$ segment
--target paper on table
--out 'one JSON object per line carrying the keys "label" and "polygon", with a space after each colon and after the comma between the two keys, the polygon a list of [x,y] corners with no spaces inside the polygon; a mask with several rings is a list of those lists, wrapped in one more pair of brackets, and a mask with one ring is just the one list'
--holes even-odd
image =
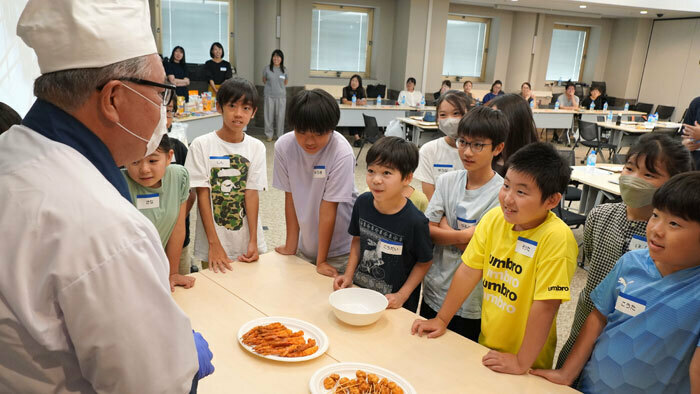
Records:
{"label": "paper on table", "polygon": [[615,173],[619,173],[622,172],[623,167],[615,166],[611,166],[599,165],[598,168]]}

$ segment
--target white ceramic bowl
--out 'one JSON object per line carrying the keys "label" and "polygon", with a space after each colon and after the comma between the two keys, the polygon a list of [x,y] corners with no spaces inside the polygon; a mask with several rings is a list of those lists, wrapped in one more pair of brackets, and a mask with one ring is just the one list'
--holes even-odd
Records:
{"label": "white ceramic bowl", "polygon": [[329,302],[337,318],[348,324],[358,326],[368,325],[377,321],[388,305],[388,301],[385,296],[378,292],[373,290],[361,288],[346,288],[331,293],[329,297]]}

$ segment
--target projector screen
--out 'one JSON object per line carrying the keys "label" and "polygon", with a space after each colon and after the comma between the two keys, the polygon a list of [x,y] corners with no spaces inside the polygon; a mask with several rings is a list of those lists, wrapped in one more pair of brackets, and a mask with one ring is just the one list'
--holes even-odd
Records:
{"label": "projector screen", "polygon": [[32,49],[26,46],[22,40],[16,35],[16,25],[27,0],[1,0],[0,5],[0,101],[8,105],[24,117],[35,100],[33,93],[33,82],[40,74],[36,57]]}

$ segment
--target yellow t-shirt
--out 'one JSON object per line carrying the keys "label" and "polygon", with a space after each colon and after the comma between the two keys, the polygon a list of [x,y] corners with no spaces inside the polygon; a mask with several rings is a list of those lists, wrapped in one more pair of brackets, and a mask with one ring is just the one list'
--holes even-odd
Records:
{"label": "yellow t-shirt", "polygon": [[415,206],[422,212],[425,212],[428,206],[429,202],[426,195],[420,191],[416,189],[414,189],[409,199],[410,199]]}
{"label": "yellow t-shirt", "polygon": [[[506,222],[500,207],[495,207],[485,214],[477,226],[475,233],[462,257],[463,262],[472,268],[482,270],[483,298],[480,344],[498,351],[517,354],[522,343],[533,300],[543,300],[558,299],[564,301],[570,300],[570,283],[575,270],[578,251],[577,244],[569,227],[550,211],[542,224],[535,228],[523,231],[512,231],[513,224]],[[556,326],[553,322],[546,343],[531,368],[551,368],[556,345]]]}

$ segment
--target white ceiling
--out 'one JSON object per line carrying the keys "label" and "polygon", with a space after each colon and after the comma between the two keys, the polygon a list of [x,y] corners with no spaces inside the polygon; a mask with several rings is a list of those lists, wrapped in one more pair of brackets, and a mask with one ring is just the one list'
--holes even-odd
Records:
{"label": "white ceiling", "polygon": [[[658,14],[663,14],[662,19],[685,17],[700,17],[700,0],[593,0],[587,1],[575,0],[451,0],[452,3],[468,4],[491,7],[513,11],[560,14],[599,18],[659,18]],[[648,11],[647,15],[639,14],[642,10]],[[585,10],[579,7],[585,5]]]}

